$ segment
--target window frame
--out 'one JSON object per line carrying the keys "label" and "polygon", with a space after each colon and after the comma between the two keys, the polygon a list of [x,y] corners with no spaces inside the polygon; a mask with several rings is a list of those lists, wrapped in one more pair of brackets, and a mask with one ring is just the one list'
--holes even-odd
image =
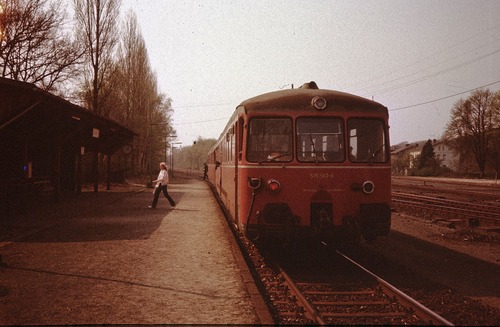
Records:
{"label": "window frame", "polygon": [[[245,158],[247,162],[263,164],[261,163],[285,163],[292,162],[294,158],[294,121],[293,117],[289,116],[255,116],[249,118],[248,123],[246,145]],[[274,150],[252,151],[252,143],[251,143],[254,139],[251,133],[252,125],[256,120],[285,120],[289,121],[288,146],[288,151],[280,150]],[[255,154],[256,158],[258,152],[268,152],[270,153],[267,158],[262,158],[259,160],[250,156]],[[275,157],[270,157],[273,152],[277,152]],[[280,135],[279,133],[274,135]]]}
{"label": "window frame", "polygon": [[[386,123],[384,119],[377,117],[355,116],[357,117],[349,117],[346,122],[346,133],[348,154],[347,156],[348,160],[352,163],[359,164],[367,164],[365,163],[374,164],[385,164],[389,162],[390,158],[390,154],[387,147],[388,141],[388,131]],[[375,149],[374,150],[371,158],[367,157],[362,159],[360,157],[358,160],[359,152],[356,148],[356,155],[351,155],[352,139],[355,137],[351,135],[351,131],[355,129],[350,129],[350,122],[355,121],[355,120],[374,121],[379,122],[383,133],[382,144]],[[384,160],[375,160],[379,155],[384,155]],[[358,141],[355,147],[358,147],[359,143]],[[370,152],[370,149],[367,151]]]}
{"label": "window frame", "polygon": [[[340,116],[300,116],[295,118],[295,134],[294,134],[296,146],[295,147],[295,151],[296,157],[298,162],[303,163],[341,163],[346,161],[346,155],[345,146],[346,142],[345,127],[345,119]],[[299,124],[302,119],[305,120],[319,120],[323,121],[328,120],[333,120],[337,123],[339,123],[340,131],[339,133],[313,133],[316,134],[323,134],[323,137],[330,135],[339,135],[338,139],[340,152],[339,150],[340,155],[339,159],[323,160],[302,160],[303,154],[305,153],[301,148],[301,142],[300,135],[308,133],[303,133],[299,134]],[[321,151],[322,155],[328,152],[336,152],[334,151]]]}

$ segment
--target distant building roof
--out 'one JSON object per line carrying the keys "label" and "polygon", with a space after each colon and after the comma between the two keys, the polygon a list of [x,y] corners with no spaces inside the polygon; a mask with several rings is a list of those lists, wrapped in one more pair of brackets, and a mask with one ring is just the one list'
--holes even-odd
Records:
{"label": "distant building roof", "polygon": [[420,141],[416,142],[408,143],[405,142],[395,145],[391,147],[391,155],[396,155],[402,153],[411,149],[412,150],[418,150],[422,148],[423,146],[427,141]]}

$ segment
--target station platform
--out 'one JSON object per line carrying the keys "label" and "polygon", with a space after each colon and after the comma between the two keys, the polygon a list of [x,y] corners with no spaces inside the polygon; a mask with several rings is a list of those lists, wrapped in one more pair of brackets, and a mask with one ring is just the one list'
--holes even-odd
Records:
{"label": "station platform", "polygon": [[137,186],[124,190],[89,192],[63,199],[57,204],[30,211],[26,214],[0,217],[0,324],[6,325],[184,324],[274,324],[272,318],[255,284],[225,219],[207,184],[201,180],[173,178],[167,190],[178,205],[173,210],[162,194],[156,209],[149,209],[152,199],[152,189]]}

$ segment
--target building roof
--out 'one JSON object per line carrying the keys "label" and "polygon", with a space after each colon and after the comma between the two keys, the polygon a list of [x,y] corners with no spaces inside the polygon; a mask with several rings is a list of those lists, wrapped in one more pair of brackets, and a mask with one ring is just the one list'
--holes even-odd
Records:
{"label": "building roof", "polygon": [[[55,138],[59,137],[62,143],[71,143],[75,146],[83,146],[93,148],[98,147],[98,151],[102,153],[111,154],[118,150],[125,144],[131,141],[136,133],[120,124],[43,90],[30,83],[22,82],[4,78],[0,78],[0,135],[6,142],[16,142],[16,140],[36,137]],[[97,143],[95,136],[99,135]]]}

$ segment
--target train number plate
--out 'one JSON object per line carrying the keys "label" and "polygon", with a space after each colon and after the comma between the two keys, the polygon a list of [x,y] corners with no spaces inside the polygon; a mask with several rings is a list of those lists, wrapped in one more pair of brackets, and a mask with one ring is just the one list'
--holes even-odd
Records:
{"label": "train number plate", "polygon": [[334,178],[334,174],[332,173],[309,173],[310,179],[330,179]]}

